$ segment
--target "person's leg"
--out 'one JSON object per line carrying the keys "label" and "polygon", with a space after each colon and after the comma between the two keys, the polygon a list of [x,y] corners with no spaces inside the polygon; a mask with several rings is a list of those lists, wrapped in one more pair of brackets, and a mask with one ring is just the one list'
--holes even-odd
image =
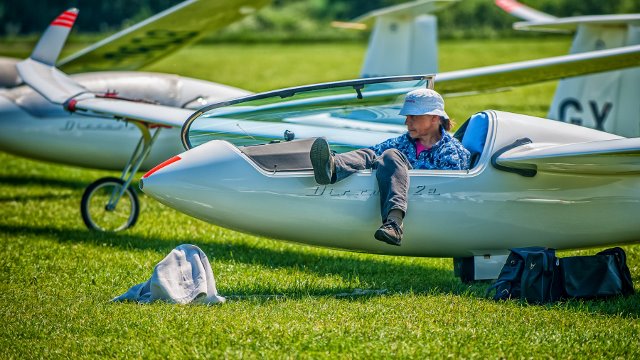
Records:
{"label": "person's leg", "polygon": [[376,175],[378,182],[380,194],[381,213],[382,221],[386,220],[391,210],[400,210],[404,214],[407,210],[407,200],[409,184],[408,170],[412,168],[408,160],[405,155],[396,149],[389,149],[382,154],[377,160],[377,170]]}
{"label": "person's leg", "polygon": [[330,150],[329,145],[325,138],[317,138],[312,145],[310,152],[310,158],[314,171],[315,181],[320,184],[328,184],[337,182],[360,170],[371,168],[375,161],[376,157],[375,152],[369,149],[361,149],[345,153],[337,154],[333,155]]}
{"label": "person's leg", "polygon": [[375,233],[375,238],[393,245],[400,245],[403,231],[402,226],[402,219],[407,210],[407,202],[409,183],[408,170],[412,168],[408,160],[405,155],[396,149],[389,149],[382,154],[376,161],[377,165],[377,170],[376,175],[380,193],[380,197],[381,215],[383,224]]}
{"label": "person's leg", "polygon": [[336,154],[334,155],[335,167],[335,173],[334,182],[340,181],[354,173],[360,170],[368,169],[372,168],[376,160],[376,155],[373,150],[364,148],[366,149],[360,149],[344,153]]}

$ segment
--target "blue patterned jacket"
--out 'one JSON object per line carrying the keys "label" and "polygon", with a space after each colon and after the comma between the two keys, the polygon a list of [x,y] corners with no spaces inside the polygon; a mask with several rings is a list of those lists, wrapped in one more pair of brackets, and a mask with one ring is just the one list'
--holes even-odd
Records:
{"label": "blue patterned jacket", "polygon": [[379,156],[387,149],[395,148],[406,155],[413,169],[444,170],[463,170],[469,168],[470,158],[470,152],[463,147],[461,143],[450,135],[441,127],[440,128],[442,137],[431,149],[422,151],[417,158],[416,151],[415,140],[411,139],[408,132],[396,138],[389,139],[379,144],[369,147]]}

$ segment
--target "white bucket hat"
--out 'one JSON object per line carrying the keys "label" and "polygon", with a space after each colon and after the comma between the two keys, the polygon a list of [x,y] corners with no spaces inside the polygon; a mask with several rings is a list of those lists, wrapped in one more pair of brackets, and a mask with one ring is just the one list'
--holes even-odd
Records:
{"label": "white bucket hat", "polygon": [[431,89],[421,88],[410,92],[406,95],[403,107],[400,111],[399,115],[438,115],[447,118],[449,118],[444,109],[444,101],[441,95],[437,92]]}

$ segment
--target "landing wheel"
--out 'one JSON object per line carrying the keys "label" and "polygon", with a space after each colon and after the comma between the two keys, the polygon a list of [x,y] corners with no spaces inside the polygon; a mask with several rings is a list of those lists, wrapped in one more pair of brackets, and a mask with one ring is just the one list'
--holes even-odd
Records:
{"label": "landing wheel", "polygon": [[84,223],[89,229],[98,231],[109,232],[115,232],[124,230],[135,225],[139,214],[139,201],[135,192],[131,186],[127,187],[121,197],[118,199],[124,185],[124,181],[120,178],[108,177],[104,177],[94,182],[87,187],[83,195],[81,203],[81,212]]}

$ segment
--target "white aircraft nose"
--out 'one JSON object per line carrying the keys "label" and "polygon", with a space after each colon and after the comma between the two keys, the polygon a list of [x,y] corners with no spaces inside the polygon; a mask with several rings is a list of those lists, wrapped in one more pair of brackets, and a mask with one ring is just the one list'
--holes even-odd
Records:
{"label": "white aircraft nose", "polygon": [[198,187],[193,180],[199,174],[193,174],[198,172],[190,161],[188,155],[180,154],[169,159],[161,163],[146,173],[139,182],[140,189],[145,193],[161,203],[179,211],[192,215],[194,210],[198,212],[203,211],[202,206],[202,202],[198,200],[203,194],[204,189]]}
{"label": "white aircraft nose", "polygon": [[176,181],[173,179],[177,166],[170,166],[173,164],[179,162],[183,158],[179,155],[178,155],[166,160],[154,167],[146,173],[143,176],[139,183],[139,186],[141,190],[155,198],[162,197],[167,195],[167,185],[169,185],[168,189],[170,189],[171,183]]}
{"label": "white aircraft nose", "polygon": [[251,166],[241,159],[240,151],[232,145],[224,141],[211,141],[173,157],[156,166],[144,175],[140,182],[140,187],[142,191],[164,204],[178,210],[192,215],[209,213],[214,205],[220,204],[222,194],[228,193],[243,177],[243,171],[256,171]]}
{"label": "white aircraft nose", "polygon": [[[312,183],[312,177],[294,177],[289,181],[274,181],[274,175],[263,170],[254,163],[238,148],[226,141],[214,140],[198,146],[164,162],[145,174],[141,182],[141,189],[147,194],[165,205],[199,219],[225,227],[255,231],[258,226],[262,229],[276,227],[277,222],[256,222],[247,224],[247,218],[238,215],[255,210],[255,214],[259,219],[264,214],[274,212],[271,201],[281,193],[287,193],[291,183]],[[285,201],[292,196],[284,196]]]}

